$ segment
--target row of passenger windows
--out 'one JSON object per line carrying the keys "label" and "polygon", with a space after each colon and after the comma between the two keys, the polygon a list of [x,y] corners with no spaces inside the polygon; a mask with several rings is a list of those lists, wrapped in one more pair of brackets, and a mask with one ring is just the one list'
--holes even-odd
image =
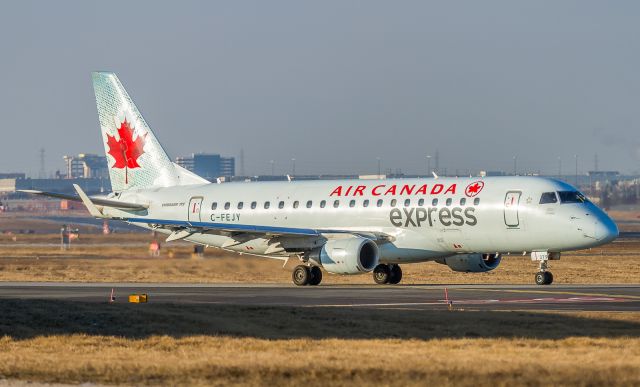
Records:
{"label": "row of passenger windows", "polygon": [[[466,206],[467,198],[460,198],[458,202],[460,206]],[[361,202],[362,207],[369,207],[370,203],[370,199],[366,199]],[[352,208],[357,206],[357,200],[350,200],[347,205]],[[381,207],[385,204],[383,199],[378,199],[375,203],[377,207]],[[326,199],[319,202],[319,208],[324,208],[328,205]],[[332,204],[333,208],[340,208],[340,200],[334,200]],[[411,207],[411,199],[404,199],[404,207]],[[291,206],[295,209],[300,208],[300,202],[295,200]],[[445,202],[446,206],[450,206],[454,203],[452,198],[448,198]],[[263,205],[263,209],[270,209],[271,203],[267,200]],[[283,209],[285,206],[285,201],[278,201],[278,209]],[[417,202],[417,206],[424,206],[425,199],[420,198]],[[397,207],[397,199],[391,199],[390,204],[391,207]],[[231,208],[231,202],[226,202],[223,207],[226,211]],[[310,200],[306,202],[306,208],[313,208],[313,201]],[[480,203],[480,198],[476,198],[472,201],[474,206],[478,206]],[[238,202],[236,208],[240,210],[244,208],[244,202]],[[250,203],[250,209],[256,209],[258,204],[254,201]],[[218,208],[218,202],[213,202],[211,207],[212,211]],[[432,206],[437,206],[439,201],[436,197],[431,202]]]}

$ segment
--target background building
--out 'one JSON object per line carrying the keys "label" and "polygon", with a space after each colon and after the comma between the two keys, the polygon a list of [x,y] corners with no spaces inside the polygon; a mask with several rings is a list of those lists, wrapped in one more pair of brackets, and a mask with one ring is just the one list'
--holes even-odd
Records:
{"label": "background building", "polygon": [[106,157],[93,154],[79,154],[76,156],[64,156],[66,175],[66,179],[83,178],[108,178],[109,176]]}
{"label": "background building", "polygon": [[197,153],[190,156],[178,157],[176,159],[176,164],[210,181],[214,181],[218,178],[223,177],[231,177],[235,175],[235,158],[231,157],[223,157],[219,154]]}

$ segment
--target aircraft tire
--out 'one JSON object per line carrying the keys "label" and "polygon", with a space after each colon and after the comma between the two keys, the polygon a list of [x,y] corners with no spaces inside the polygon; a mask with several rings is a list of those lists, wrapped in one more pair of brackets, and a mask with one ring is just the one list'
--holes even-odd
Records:
{"label": "aircraft tire", "polygon": [[553,276],[551,272],[547,271],[541,271],[535,274],[535,281],[537,285],[550,285],[553,281]]}
{"label": "aircraft tire", "polygon": [[379,264],[374,268],[373,273],[373,277],[374,281],[378,284],[388,284],[391,276],[391,271],[389,265],[383,264]]}
{"label": "aircraft tire", "polygon": [[397,284],[401,281],[402,277],[402,270],[400,266],[396,264],[391,264],[390,266],[389,264],[390,270],[390,274],[388,282],[390,284]]}
{"label": "aircraft tire", "polygon": [[309,285],[315,286],[320,284],[323,276],[322,271],[319,266],[312,266],[310,269],[311,278],[309,282]]}
{"label": "aircraft tire", "polygon": [[312,278],[311,272],[307,266],[301,265],[297,265],[294,269],[292,273],[292,279],[294,284],[298,286],[305,286],[309,284]]}

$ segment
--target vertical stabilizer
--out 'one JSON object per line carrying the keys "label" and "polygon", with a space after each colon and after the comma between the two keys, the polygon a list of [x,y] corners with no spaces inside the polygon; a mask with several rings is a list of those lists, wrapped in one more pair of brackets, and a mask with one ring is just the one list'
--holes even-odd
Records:
{"label": "vertical stabilizer", "polygon": [[93,72],[92,77],[103,142],[107,159],[112,189],[114,191],[121,191],[133,188],[160,187],[179,185],[180,181],[178,172],[115,74],[107,72]]}

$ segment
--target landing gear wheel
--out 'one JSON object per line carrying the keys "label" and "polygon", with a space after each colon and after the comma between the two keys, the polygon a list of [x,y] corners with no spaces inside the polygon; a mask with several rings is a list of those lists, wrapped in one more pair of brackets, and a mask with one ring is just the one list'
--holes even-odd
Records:
{"label": "landing gear wheel", "polygon": [[308,284],[314,286],[318,285],[321,283],[323,274],[322,273],[321,269],[317,266],[312,266],[310,269],[311,278]]}
{"label": "landing gear wheel", "polygon": [[390,266],[389,264],[390,270],[390,276],[388,282],[390,284],[397,284],[401,281],[402,277],[402,271],[400,266],[396,264],[391,264]]}
{"label": "landing gear wheel", "polygon": [[535,281],[537,285],[550,285],[553,281],[553,276],[551,272],[545,271],[541,271],[535,274]]}
{"label": "landing gear wheel", "polygon": [[292,279],[294,284],[298,286],[304,286],[309,284],[313,277],[309,268],[303,265],[300,265],[295,267],[292,273]]}
{"label": "landing gear wheel", "polygon": [[380,264],[375,267],[373,271],[373,275],[374,281],[378,284],[385,284],[389,282],[391,275],[391,271],[389,265],[384,264]]}

